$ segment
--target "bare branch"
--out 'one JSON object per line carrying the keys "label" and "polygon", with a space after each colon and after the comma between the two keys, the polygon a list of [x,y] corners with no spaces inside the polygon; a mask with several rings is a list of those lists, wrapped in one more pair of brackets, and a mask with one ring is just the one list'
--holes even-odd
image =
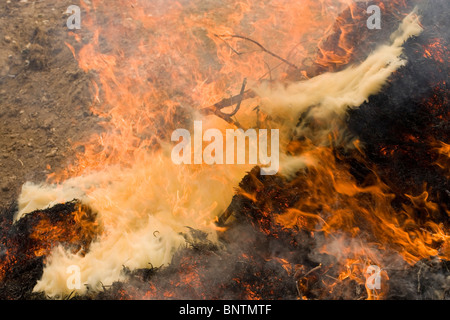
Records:
{"label": "bare branch", "polygon": [[[231,118],[239,111],[242,101],[251,98],[255,97],[257,95],[253,91],[249,90],[245,90],[247,81],[247,79],[244,79],[240,94],[229,98],[224,99],[218,102],[213,105],[206,108],[199,110],[205,115],[215,115],[219,117],[232,124],[239,126],[238,122]],[[220,111],[223,109],[235,105],[236,103],[236,107],[232,113],[227,113]]]}
{"label": "bare branch", "polygon": [[[244,36],[238,35],[215,35],[216,37],[221,38],[231,37],[232,38],[237,38],[248,41],[258,46],[261,50],[283,62],[292,67],[296,69],[298,69],[298,67],[292,63],[283,58],[278,55],[267,49],[262,45],[258,42],[254,40]],[[227,43],[227,44],[236,54],[240,55],[242,53],[240,53],[234,49]]]}

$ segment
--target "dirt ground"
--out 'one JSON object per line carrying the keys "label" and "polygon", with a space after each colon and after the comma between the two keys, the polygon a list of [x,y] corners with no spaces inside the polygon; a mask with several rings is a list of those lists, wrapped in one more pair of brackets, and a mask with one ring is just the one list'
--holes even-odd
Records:
{"label": "dirt ground", "polygon": [[67,15],[65,11],[74,1],[59,1],[3,0],[0,4],[0,208],[10,205],[16,200],[25,181],[41,182],[46,180],[47,174],[66,166],[73,158],[72,141],[81,141],[97,129],[97,118],[90,111],[92,93],[90,89],[90,76],[78,68],[78,64],[65,42],[69,43],[76,48],[77,44],[66,25]]}

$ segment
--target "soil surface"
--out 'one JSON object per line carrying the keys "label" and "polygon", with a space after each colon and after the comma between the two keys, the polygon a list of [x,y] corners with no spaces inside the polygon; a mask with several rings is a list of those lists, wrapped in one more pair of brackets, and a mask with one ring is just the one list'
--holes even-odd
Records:
{"label": "soil surface", "polygon": [[92,76],[82,71],[66,43],[68,43],[77,49],[77,43],[66,24],[69,15],[64,12],[74,1],[14,1],[0,2],[0,208],[11,205],[17,198],[25,181],[42,182],[46,180],[48,174],[66,166],[73,158],[72,141],[82,141],[99,128],[97,124],[97,117],[92,114],[89,107],[92,101],[91,80]]}

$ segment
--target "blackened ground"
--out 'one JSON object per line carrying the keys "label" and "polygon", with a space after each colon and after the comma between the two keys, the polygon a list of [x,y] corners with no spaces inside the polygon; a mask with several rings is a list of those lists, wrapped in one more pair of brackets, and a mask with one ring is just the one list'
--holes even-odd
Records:
{"label": "blackened ground", "polygon": [[411,300],[425,299],[426,300],[450,300],[450,261],[445,261],[437,259],[431,259],[420,261],[414,266],[407,270],[397,271],[393,270],[389,271],[390,283],[390,289],[388,298],[392,299]]}
{"label": "blackened ground", "polygon": [[[449,74],[449,44],[450,26],[447,13],[450,8],[448,1],[430,1],[420,12],[425,31],[419,36],[408,41],[405,45],[404,55],[409,62],[395,74],[381,93],[370,97],[368,102],[356,109],[349,111],[348,123],[349,129],[362,141],[369,162],[374,164],[377,172],[386,183],[398,194],[420,195],[425,189],[429,191],[431,200],[441,206],[441,215],[433,219],[449,224],[449,217],[446,211],[450,208],[450,181],[444,169],[435,164],[440,156],[436,151],[438,142],[450,143]],[[426,49],[434,55],[428,55]],[[361,168],[355,168],[356,173]]]}

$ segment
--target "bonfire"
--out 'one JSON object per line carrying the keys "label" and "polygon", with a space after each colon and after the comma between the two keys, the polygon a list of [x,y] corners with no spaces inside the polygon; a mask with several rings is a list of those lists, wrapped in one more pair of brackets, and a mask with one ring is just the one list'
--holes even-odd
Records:
{"label": "bonfire", "polygon": [[[74,156],[59,168],[48,168],[46,179],[24,182],[17,199],[0,214],[0,298],[5,299],[180,299],[209,300],[450,299],[450,173],[448,1],[253,0],[211,1],[90,0],[71,4],[57,27],[65,31],[64,47],[83,74],[89,77],[89,110],[99,121],[101,129],[80,128],[90,133],[86,138],[70,141]],[[47,65],[34,60],[28,62],[38,69]]]}

